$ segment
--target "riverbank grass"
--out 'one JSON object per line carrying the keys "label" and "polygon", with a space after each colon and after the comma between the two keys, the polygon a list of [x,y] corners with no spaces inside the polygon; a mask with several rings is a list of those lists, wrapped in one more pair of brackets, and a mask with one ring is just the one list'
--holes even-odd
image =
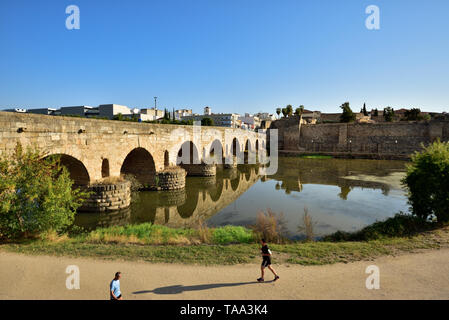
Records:
{"label": "riverbank grass", "polygon": [[[260,263],[260,246],[257,242],[260,236],[250,229],[232,226],[213,228],[194,229],[174,228],[146,223],[146,224],[104,228],[81,234],[58,238],[54,236],[46,239],[24,240],[20,242],[2,244],[0,249],[19,253],[79,257],[88,257],[112,260],[118,259],[164,263],[174,263],[212,265],[229,265],[245,263]],[[394,255],[426,249],[449,248],[449,226],[428,227],[426,231],[410,232],[416,227],[407,220],[408,230],[401,236],[392,237],[385,233],[390,225],[399,223],[405,217],[399,216],[367,227],[370,233],[364,231],[356,235],[345,234],[345,239],[336,238],[335,234],[320,241],[286,241],[280,244],[269,243],[273,253],[273,263],[280,264],[319,265],[364,260],[371,260],[379,256]],[[360,234],[369,234],[372,239],[360,240]]]}
{"label": "riverbank grass", "polygon": [[183,228],[172,228],[165,226],[146,223],[135,225],[115,226],[104,228],[99,228],[86,234],[77,235],[75,239],[88,243],[99,243],[156,245],[187,245],[210,244],[238,244],[253,243],[256,238],[252,230],[239,226],[226,226],[218,228],[208,228],[202,225],[199,229]]}

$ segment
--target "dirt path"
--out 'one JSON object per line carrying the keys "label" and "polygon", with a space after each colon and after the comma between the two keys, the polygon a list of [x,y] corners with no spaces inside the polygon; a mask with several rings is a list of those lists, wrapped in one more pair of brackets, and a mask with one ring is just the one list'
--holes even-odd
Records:
{"label": "dirt path", "polygon": [[[173,264],[153,264],[142,262],[108,261],[80,258],[37,256],[30,256],[0,251],[0,299],[108,299],[108,285],[115,272],[119,270],[123,273],[121,284],[123,296],[127,299],[357,299],[449,299],[449,248],[414,254],[408,254],[396,257],[383,257],[372,261],[320,266],[306,266],[290,265],[274,266],[282,278],[278,282],[257,283],[253,281],[259,277],[259,265],[216,266],[210,267]],[[380,268],[380,290],[366,290],[365,281],[368,276],[365,272],[366,267],[374,264]],[[67,265],[77,265],[80,270],[80,290],[70,290],[66,289],[66,269]],[[272,275],[267,272],[266,280],[272,279]]]}

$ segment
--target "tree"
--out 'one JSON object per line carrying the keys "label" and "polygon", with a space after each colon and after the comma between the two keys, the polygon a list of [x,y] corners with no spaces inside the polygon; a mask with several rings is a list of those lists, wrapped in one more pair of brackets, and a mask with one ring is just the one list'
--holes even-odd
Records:
{"label": "tree", "polygon": [[293,110],[292,105],[287,105],[286,107],[287,111],[287,115],[288,117],[292,116],[293,112]]}
{"label": "tree", "polygon": [[342,109],[342,113],[340,117],[340,122],[347,123],[355,121],[356,117],[354,113],[352,111],[350,107],[349,102],[346,102],[339,107]]}
{"label": "tree", "polygon": [[421,112],[419,108],[413,108],[409,110],[406,110],[404,114],[405,120],[410,121],[422,120],[423,118],[424,117],[420,114]]}
{"label": "tree", "polygon": [[282,108],[282,113],[284,117],[286,117],[288,113],[288,112],[287,108]]}
{"label": "tree", "polygon": [[302,114],[304,110],[304,106],[302,105],[300,105],[297,109],[296,107],[295,114],[296,115],[300,115]]}
{"label": "tree", "polygon": [[413,214],[422,219],[428,219],[434,215],[438,222],[449,222],[449,142],[441,142],[438,140],[421,151],[416,153],[412,156],[412,161],[411,165],[407,166],[407,173],[402,182],[408,188],[408,198]]}
{"label": "tree", "polygon": [[36,236],[52,230],[58,232],[63,232],[73,223],[76,210],[88,194],[77,189],[72,189],[73,182],[66,168],[61,165],[58,157],[52,156],[43,159],[43,155],[37,150],[27,149],[25,152],[19,142],[15,149],[14,154],[8,157],[4,154],[0,158],[0,238],[18,238],[30,236]]}
{"label": "tree", "polygon": [[162,117],[166,120],[170,120],[170,116],[168,111],[165,107],[164,109],[164,117]]}
{"label": "tree", "polygon": [[123,120],[123,115],[121,113],[117,113],[119,114],[113,116],[113,120],[123,121],[124,119]]}
{"label": "tree", "polygon": [[372,111],[372,115],[376,117],[378,117],[378,109],[377,108],[373,110]]}
{"label": "tree", "polygon": [[361,110],[361,114],[362,112],[364,116],[368,116],[368,113],[366,109],[366,105],[365,102]]}
{"label": "tree", "polygon": [[210,117],[206,117],[201,120],[201,125],[204,126],[213,126],[214,124],[213,119],[209,118]]}
{"label": "tree", "polygon": [[281,112],[281,108],[277,108],[276,111],[276,112],[278,116],[279,119],[279,117]]}
{"label": "tree", "polygon": [[394,109],[390,107],[385,107],[387,108],[384,108],[383,116],[385,120],[385,121],[390,122],[393,120],[394,116]]}

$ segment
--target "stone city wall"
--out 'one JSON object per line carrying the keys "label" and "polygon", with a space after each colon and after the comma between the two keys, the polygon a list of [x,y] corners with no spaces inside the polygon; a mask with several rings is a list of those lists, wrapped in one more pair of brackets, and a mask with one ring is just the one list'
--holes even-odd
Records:
{"label": "stone city wall", "polygon": [[279,135],[280,143],[284,154],[289,152],[318,153],[325,153],[346,156],[376,158],[393,158],[408,159],[413,152],[422,149],[421,144],[426,145],[436,140],[449,141],[449,121],[424,121],[419,122],[369,123],[350,123],[302,125],[290,124],[282,128]]}

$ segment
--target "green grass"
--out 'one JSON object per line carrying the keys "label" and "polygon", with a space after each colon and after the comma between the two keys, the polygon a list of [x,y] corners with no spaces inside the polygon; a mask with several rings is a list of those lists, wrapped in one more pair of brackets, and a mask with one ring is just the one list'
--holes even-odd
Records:
{"label": "green grass", "polygon": [[198,233],[195,229],[170,228],[165,226],[148,223],[144,223],[136,225],[115,226],[104,228],[99,228],[85,235],[77,236],[87,242],[110,243],[128,243],[151,244],[166,244],[189,243],[189,240],[198,239],[199,237]]}
{"label": "green grass", "polygon": [[[0,245],[0,249],[27,254],[40,254],[77,257],[90,257],[104,259],[119,259],[155,262],[212,265],[251,263],[259,263],[260,258],[258,238],[252,230],[243,227],[229,226],[214,228],[189,229],[185,228],[173,228],[147,223],[137,225],[115,226],[75,235],[58,237],[54,235],[45,239],[28,240]],[[434,249],[449,247],[449,226],[443,225],[437,226],[431,223],[425,223],[407,215],[399,214],[394,217],[374,224],[354,233],[336,233],[318,242],[287,242],[283,244],[270,244],[273,254],[273,263],[280,264],[318,265],[365,260],[370,260],[383,255],[394,255],[424,249]]]}
{"label": "green grass", "polygon": [[300,158],[309,159],[332,159],[333,157],[329,155],[312,154],[303,154],[299,156]]}
{"label": "green grass", "polygon": [[[259,263],[260,258],[259,251],[259,245],[255,243],[223,245],[214,244],[186,245],[144,245],[140,244],[88,242],[84,237],[79,237],[64,239],[59,241],[39,240],[5,244],[1,245],[0,249],[27,254],[39,254],[76,257],[90,257],[104,259],[121,259],[135,261],[212,265],[228,265],[246,263]],[[413,252],[420,249],[434,249],[449,247],[449,231],[445,229],[410,237],[392,238],[387,238],[379,240],[343,242],[330,242],[326,241],[312,242],[298,242],[283,244],[270,244],[273,254],[273,263],[281,264],[320,265],[363,260],[370,260],[383,255],[395,255],[407,252]]]}
{"label": "green grass", "polygon": [[88,243],[78,240],[71,239],[61,242],[39,241],[34,241],[26,243],[14,244],[3,244],[0,248],[9,251],[26,254],[48,255],[78,257],[90,257],[111,260],[121,259],[129,261],[141,261],[165,263],[199,264],[204,265],[225,265],[254,262],[258,250],[256,245],[231,245],[227,246],[217,245],[140,245],[132,244]]}
{"label": "green grass", "polygon": [[214,229],[212,235],[213,243],[220,244],[239,243],[243,244],[244,243],[250,243],[255,241],[255,237],[252,231],[246,228],[237,226],[227,226],[223,227]]}
{"label": "green grass", "polygon": [[274,251],[288,254],[287,262],[304,265],[319,265],[336,263],[341,262],[345,263],[354,261],[365,260],[370,260],[383,255],[392,255],[402,253],[415,251],[419,249],[430,249],[439,248],[448,244],[449,242],[440,242],[435,239],[429,241],[420,235],[412,238],[394,238],[379,240],[352,242],[310,242],[299,245],[271,245]]}
{"label": "green grass", "polygon": [[237,244],[254,243],[256,238],[252,230],[239,226],[227,226],[216,228],[193,229],[189,228],[172,228],[165,226],[146,223],[135,225],[115,226],[104,228],[99,228],[86,234],[80,234],[72,238],[78,239],[88,243],[111,243],[153,245],[173,245],[210,244],[218,244],[222,245],[229,244]]}

